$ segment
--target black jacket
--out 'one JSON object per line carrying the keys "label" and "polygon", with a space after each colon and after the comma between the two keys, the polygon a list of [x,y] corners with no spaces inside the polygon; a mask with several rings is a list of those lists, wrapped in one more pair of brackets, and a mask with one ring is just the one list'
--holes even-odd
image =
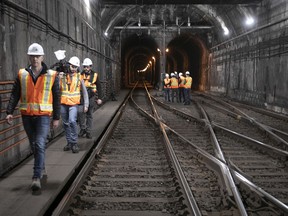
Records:
{"label": "black jacket", "polygon": [[[59,77],[57,76],[52,87],[53,103],[53,120],[59,120],[60,118],[60,103],[61,95],[60,88]],[[12,90],[12,91],[9,102],[7,106],[7,110],[6,111],[7,115],[9,114],[13,114],[14,110],[18,103],[20,99],[21,93],[20,81],[17,74]],[[30,76],[32,76],[34,83],[38,82],[37,81],[37,78],[35,79],[29,64],[28,68],[25,68],[25,70],[29,72]],[[47,69],[48,70],[46,63],[42,63],[42,70],[39,75],[47,73]]]}
{"label": "black jacket", "polygon": [[[94,75],[97,74],[97,78],[95,83],[93,84],[96,84],[96,89],[97,89],[96,93],[92,92],[91,89],[87,88],[89,98],[94,97],[92,96],[96,96],[96,98],[99,98],[102,94],[101,87],[101,83],[99,78],[99,74],[95,72],[92,69],[90,72],[90,80],[88,81],[92,82]],[[81,75],[85,74],[85,73],[84,69],[81,73]]]}

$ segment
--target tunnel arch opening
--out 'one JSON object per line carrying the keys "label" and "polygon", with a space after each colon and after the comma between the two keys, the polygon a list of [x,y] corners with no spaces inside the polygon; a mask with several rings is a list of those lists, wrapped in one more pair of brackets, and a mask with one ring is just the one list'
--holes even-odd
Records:
{"label": "tunnel arch opening", "polygon": [[197,35],[187,34],[183,34],[172,39],[168,44],[169,52],[166,56],[167,60],[166,61],[166,72],[170,73],[175,71],[184,73],[187,71],[189,71],[193,79],[192,89],[196,90],[203,91],[207,89],[208,75],[208,59],[209,53],[205,44]]}
{"label": "tunnel arch opening", "polygon": [[[121,48],[121,57],[122,69],[121,73],[122,77],[122,87],[132,87],[135,82],[139,80],[145,80],[154,87],[159,87],[163,76],[161,69],[159,58],[159,53],[157,50],[159,41],[158,41],[153,37],[147,34],[142,34],[140,35],[135,33],[126,34],[123,38]],[[208,83],[208,62],[209,52],[204,42],[197,35],[189,34],[181,34],[181,35],[173,38],[167,45],[169,52],[166,53],[165,68],[166,73],[171,73],[175,71],[184,73],[189,71],[193,79],[192,89],[194,90],[203,91],[207,89]]]}
{"label": "tunnel arch opening", "polygon": [[155,61],[157,53],[157,44],[154,38],[150,35],[144,34],[139,35],[134,33],[135,34],[130,34],[124,35],[125,38],[123,39],[121,47],[121,55],[122,71],[121,71],[123,87],[132,87],[135,82],[139,80],[145,80],[153,86],[155,86],[159,81],[159,62]]}

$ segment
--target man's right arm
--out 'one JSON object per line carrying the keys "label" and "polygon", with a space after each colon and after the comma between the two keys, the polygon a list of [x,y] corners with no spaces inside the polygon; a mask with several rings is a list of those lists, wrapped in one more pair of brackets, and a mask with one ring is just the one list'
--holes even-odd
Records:
{"label": "man's right arm", "polygon": [[20,81],[18,77],[17,77],[14,82],[12,90],[9,101],[7,106],[6,113],[8,116],[9,114],[13,115],[14,110],[18,103],[20,99],[21,92]]}
{"label": "man's right arm", "polygon": [[54,83],[52,87],[53,103],[53,120],[59,120],[60,118],[60,108],[61,102],[60,104],[61,98],[61,94],[60,87],[59,76],[56,76]]}

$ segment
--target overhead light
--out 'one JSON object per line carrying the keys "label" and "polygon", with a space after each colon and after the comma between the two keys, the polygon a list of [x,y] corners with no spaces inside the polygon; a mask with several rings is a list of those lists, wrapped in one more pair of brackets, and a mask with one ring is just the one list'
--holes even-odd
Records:
{"label": "overhead light", "polygon": [[138,24],[139,28],[141,25],[141,21],[139,17]]}
{"label": "overhead light", "polygon": [[106,32],[103,33],[105,34],[103,35],[108,36],[108,33]]}
{"label": "overhead light", "polygon": [[224,35],[229,35],[229,30],[226,28],[224,28]]}
{"label": "overhead light", "polygon": [[246,21],[246,25],[250,25],[254,24],[255,20],[254,21],[253,17],[247,17]]}

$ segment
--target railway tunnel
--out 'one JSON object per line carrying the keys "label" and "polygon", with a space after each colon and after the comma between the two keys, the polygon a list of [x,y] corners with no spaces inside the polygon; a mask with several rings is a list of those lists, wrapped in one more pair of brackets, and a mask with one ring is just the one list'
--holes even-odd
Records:
{"label": "railway tunnel", "polygon": [[180,0],[176,1],[148,0],[139,1],[129,0],[96,0],[75,1],[61,0],[47,1],[33,0],[1,0],[0,5],[0,88],[1,103],[0,164],[0,173],[4,173],[20,161],[26,158],[30,154],[29,145],[21,121],[19,110],[15,112],[15,126],[8,126],[5,121],[7,105],[15,77],[19,69],[25,67],[29,62],[27,56],[27,48],[31,43],[36,42],[42,45],[45,51],[45,62],[49,67],[57,62],[54,52],[58,50],[65,50],[67,59],[73,56],[78,56],[82,60],[88,56],[93,62],[93,69],[98,72],[101,83],[102,93],[101,97],[104,101],[109,101],[112,95],[116,95],[124,89],[129,88],[138,80],[145,80],[154,88],[162,92],[162,79],[166,73],[189,71],[192,75],[193,79],[192,91],[204,91],[229,97],[242,102],[264,107],[267,109],[287,114],[287,94],[288,90],[287,61],[288,42],[287,21],[287,0]]}
{"label": "railway tunnel", "polygon": [[136,80],[143,79],[158,89],[161,82],[164,78],[164,73],[163,69],[165,66],[165,72],[169,74],[173,72],[181,73],[185,74],[186,70],[190,72],[193,78],[193,84],[192,88],[196,90],[204,90],[206,85],[205,81],[207,77],[207,68],[205,68],[208,50],[204,43],[198,38],[190,34],[184,34],[186,35],[177,36],[170,41],[164,50],[165,54],[165,58],[156,41],[148,35],[133,35],[124,40],[122,46],[122,75],[125,87],[133,85]]}
{"label": "railway tunnel", "polygon": [[[288,0],[139,0],[0,0],[0,108],[1,112],[0,127],[0,177],[4,176],[32,155],[30,147],[18,107],[14,113],[14,125],[6,124],[6,109],[17,72],[28,65],[27,47],[34,42],[41,44],[45,51],[44,62],[50,67],[58,62],[54,52],[58,50],[65,50],[66,60],[73,56],[79,57],[81,62],[88,57],[93,61],[93,68],[98,74],[102,91],[100,97],[104,103],[117,101],[117,97],[130,90],[137,81],[145,81],[161,98],[163,94],[163,79],[165,74],[190,72],[193,79],[192,92],[202,92],[227,98],[287,116],[288,112],[288,58],[288,33],[287,29],[288,11]],[[12,190],[6,194],[22,193],[20,199],[25,201],[24,195],[27,191],[26,184],[14,186],[11,180]],[[63,131],[61,127],[50,131],[49,140],[59,137]],[[82,146],[88,146],[85,139]],[[106,114],[102,114],[99,123]],[[52,167],[55,161],[53,156]],[[15,203],[11,201],[13,208]],[[19,200],[18,194],[15,199]]]}

